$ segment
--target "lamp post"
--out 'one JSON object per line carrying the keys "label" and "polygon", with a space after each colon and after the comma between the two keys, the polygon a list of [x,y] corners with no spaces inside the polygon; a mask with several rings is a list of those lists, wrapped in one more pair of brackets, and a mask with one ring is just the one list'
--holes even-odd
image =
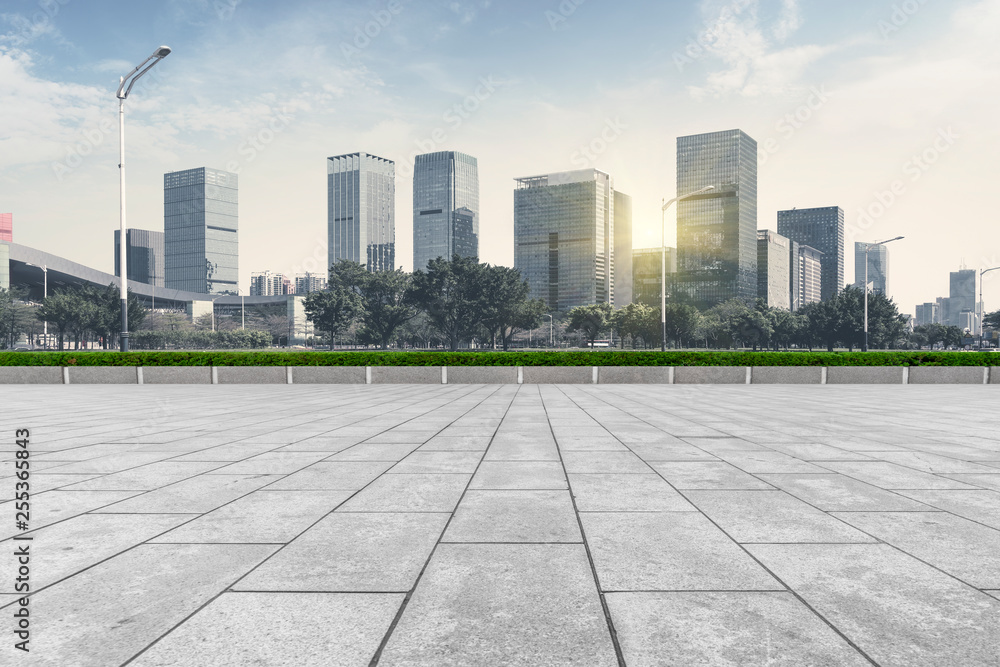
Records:
{"label": "lamp post", "polygon": [[715,186],[710,185],[693,192],[671,199],[662,205],[661,212],[661,351],[666,351],[666,316],[665,312],[666,302],[666,256],[665,233],[665,212],[674,203],[708,191],[715,189]]}
{"label": "lamp post", "polygon": [[[30,263],[26,263],[27,266],[32,266],[39,268],[43,271],[43,302],[47,297],[47,265],[38,266]],[[43,335],[45,343],[45,349],[48,349],[47,325],[47,321],[43,321]]]}
{"label": "lamp post", "polygon": [[245,331],[245,296],[242,292],[241,288],[237,288],[237,292],[241,297],[241,328]]}
{"label": "lamp post", "polygon": [[865,266],[864,279],[864,335],[863,352],[867,352],[869,348],[868,343],[868,254],[871,249],[891,242],[903,239],[904,237],[900,236],[885,241],[874,243],[866,243],[864,259]]}
{"label": "lamp post", "polygon": [[169,47],[161,46],[149,57],[125,76],[121,77],[117,95],[119,102],[120,160],[120,259],[121,273],[120,277],[121,323],[120,346],[121,352],[128,352],[127,289],[126,212],[124,115],[124,103],[136,81],[172,51]]}
{"label": "lamp post", "polygon": [[979,318],[979,349],[982,350],[983,346],[984,320],[983,301],[983,277],[985,273],[1000,269],[1000,266],[980,270],[980,288],[978,304]]}
{"label": "lamp post", "polygon": [[552,314],[548,314],[544,315],[550,319],[550,347],[554,347],[554,335],[553,330],[554,332],[553,326],[554,328],[553,322],[554,322]]}

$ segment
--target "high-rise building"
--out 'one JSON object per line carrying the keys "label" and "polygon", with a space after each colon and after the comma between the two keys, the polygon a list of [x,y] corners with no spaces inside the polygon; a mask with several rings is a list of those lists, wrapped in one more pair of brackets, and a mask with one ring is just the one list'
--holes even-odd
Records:
{"label": "high-rise building", "polygon": [[515,267],[529,283],[531,298],[541,298],[553,311],[566,311],[577,306],[599,303],[615,304],[614,285],[615,192],[611,176],[595,169],[586,169],[516,179],[514,198],[514,223]]}
{"label": "high-rise building", "polygon": [[295,276],[295,285],[294,290],[296,294],[305,294],[326,289],[327,285],[327,280],[325,276],[317,274],[308,273]]}
{"label": "high-rise building", "polygon": [[[639,303],[659,309],[661,303],[661,285],[663,281],[663,248],[633,249],[632,256],[632,303]],[[671,296],[673,280],[677,270],[677,258],[676,249],[667,247],[665,258],[667,298]],[[620,270],[616,263],[616,277]]]}
{"label": "high-rise building", "polygon": [[[869,284],[873,284],[872,291],[888,295],[888,250],[885,244],[871,247],[867,253],[867,276]],[[855,242],[855,286],[863,288],[865,281],[865,249],[868,244],[861,242]]]}
{"label": "high-rise building", "polygon": [[477,158],[455,151],[442,151],[415,156],[413,188],[413,270],[425,270],[430,260],[440,257],[450,260],[456,254],[463,257],[479,257],[479,184]]}
{"label": "high-rise building", "polygon": [[919,326],[936,323],[941,323],[941,319],[938,304],[934,302],[928,302],[916,306],[915,313],[916,326]]}
{"label": "high-rise building", "polygon": [[614,244],[613,248],[614,260],[614,295],[616,307],[622,307],[633,302],[634,296],[633,276],[632,211],[632,197],[616,190],[614,194]]}
{"label": "high-rise building", "polygon": [[275,274],[268,271],[256,272],[251,274],[250,291],[250,296],[269,296],[293,294],[295,293],[293,282],[282,274]]}
{"label": "high-rise building", "polygon": [[767,306],[787,309],[791,308],[792,268],[792,249],[790,240],[770,230],[758,230],[757,235],[757,267],[758,271],[757,298],[763,300]]}
{"label": "high-rise building", "polygon": [[735,297],[751,304],[757,293],[757,143],[740,129],[677,138],[677,195],[684,195],[712,185],[714,190],[677,202],[677,235],[678,271],[675,284],[677,291],[686,293],[699,308],[706,308]]}
{"label": "high-rise building", "polygon": [[0,213],[0,242],[13,242],[13,217],[12,213]]}
{"label": "high-rise building", "polygon": [[395,266],[395,226],[394,219],[395,197],[395,165],[393,161],[360,152],[328,158],[328,252],[330,265],[342,260],[351,260],[365,265],[369,271],[393,270]]}
{"label": "high-rise building", "polygon": [[823,253],[809,246],[800,244],[793,241],[791,245],[791,276],[792,282],[790,292],[791,308],[794,312],[809,304],[821,301],[823,284],[822,261]]}
{"label": "high-rise building", "polygon": [[968,318],[962,315],[966,312],[974,313],[976,309],[976,271],[972,269],[960,269],[959,271],[950,273],[950,292],[945,323],[949,325],[967,328]]}
{"label": "high-rise building", "polygon": [[238,174],[207,168],[198,168],[164,174],[164,275],[166,288],[206,294],[237,294],[238,285]]}
{"label": "high-rise building", "polygon": [[[127,228],[126,233],[128,270],[126,279],[133,281],[161,287],[165,287],[164,250],[164,232]],[[120,230],[114,230],[114,257],[115,275],[120,277]]]}
{"label": "high-rise building", "polygon": [[844,212],[839,206],[807,209],[795,209],[778,212],[778,233],[799,244],[808,246],[822,253],[822,292],[821,299],[825,301],[832,298],[844,287],[845,233],[845,221]]}

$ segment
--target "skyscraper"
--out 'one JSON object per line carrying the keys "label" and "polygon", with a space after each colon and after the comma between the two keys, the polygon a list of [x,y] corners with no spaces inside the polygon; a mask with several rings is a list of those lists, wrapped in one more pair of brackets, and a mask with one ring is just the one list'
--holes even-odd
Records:
{"label": "skyscraper", "polygon": [[13,217],[12,213],[0,213],[0,242],[13,242]]}
{"label": "skyscraper", "polygon": [[632,255],[633,246],[632,241],[632,197],[616,190],[614,194],[614,243],[613,247],[614,261],[614,289],[615,305],[620,308],[632,302],[634,297]]}
{"label": "skyscraper", "polygon": [[395,266],[394,221],[395,187],[395,165],[393,161],[360,152],[328,158],[328,245],[329,265],[343,259],[355,261],[365,265],[369,271],[393,270]]}
{"label": "skyscraper", "polygon": [[821,301],[823,287],[822,260],[823,254],[814,248],[791,241],[791,308],[794,312],[809,304]]}
{"label": "skyscraper", "polygon": [[238,285],[238,174],[207,168],[198,168],[164,174],[164,275],[167,288],[207,294],[237,294]]}
{"label": "skyscraper", "polygon": [[950,273],[950,293],[947,304],[948,308],[946,324],[968,329],[968,316],[963,316],[963,313],[974,313],[973,317],[977,317],[976,308],[976,271],[972,269],[960,269],[959,271]]}
{"label": "skyscraper", "polygon": [[[867,271],[868,283],[873,285],[872,290],[887,294],[888,274],[888,248],[884,245],[870,247],[867,254]],[[855,285],[862,289],[865,283],[865,249],[868,244],[861,242],[855,242]]]}
{"label": "skyscraper", "polygon": [[[126,279],[160,287],[165,285],[164,265],[165,255],[165,249],[164,232],[127,228],[126,233],[128,270]],[[115,275],[120,277],[120,230],[114,230],[114,251]]]}
{"label": "skyscraper", "polygon": [[699,308],[710,307],[725,300],[737,298],[749,303],[755,299],[757,292],[757,143],[740,129],[677,138],[677,196],[693,192],[707,186],[715,186],[712,191],[677,202],[678,273],[675,284],[677,292],[687,294]]}
{"label": "skyscraper", "polygon": [[316,291],[321,291],[327,288],[327,278],[323,275],[308,273],[300,274],[295,277],[295,294],[303,295]]}
{"label": "skyscraper", "polygon": [[455,151],[443,151],[415,156],[413,182],[413,270],[424,270],[430,260],[442,257],[449,260],[456,254],[465,257],[479,257],[479,184],[477,158]]}
{"label": "skyscraper", "polygon": [[291,279],[279,273],[275,274],[268,271],[256,272],[251,274],[250,292],[249,296],[266,296],[295,294],[294,285]]}
{"label": "skyscraper", "polygon": [[778,233],[799,244],[809,246],[822,253],[822,289],[821,300],[825,301],[832,298],[844,287],[845,231],[845,221],[844,212],[839,206],[808,209],[795,209],[778,212]]}
{"label": "skyscraper", "polygon": [[933,302],[925,302],[927,303],[917,305],[915,312],[916,326],[919,326],[941,322],[938,303]]}
{"label": "skyscraper", "polygon": [[552,310],[565,311],[577,306],[599,303],[614,304],[614,284],[615,194],[612,177],[593,168],[517,179],[514,197],[514,224],[515,266],[529,283],[531,298],[542,298]]}
{"label": "skyscraper", "polygon": [[[632,253],[632,303],[638,303],[659,309],[661,304],[661,285],[663,281],[663,248],[647,248],[645,249],[634,249]],[[676,248],[666,248],[666,284],[668,299],[671,294],[672,285],[677,268],[677,259]],[[616,265],[616,278],[621,268]]]}
{"label": "skyscraper", "polygon": [[791,269],[793,262],[791,243],[788,239],[770,230],[760,230],[757,232],[758,268],[757,298],[762,299],[767,306],[787,309],[791,309],[791,298],[792,278]]}

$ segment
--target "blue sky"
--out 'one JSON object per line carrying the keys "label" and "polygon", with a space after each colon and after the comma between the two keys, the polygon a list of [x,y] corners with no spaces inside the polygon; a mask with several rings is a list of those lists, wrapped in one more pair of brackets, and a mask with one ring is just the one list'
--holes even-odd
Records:
{"label": "blue sky", "polygon": [[[411,155],[429,150],[464,150],[480,159],[482,259],[512,265],[512,193],[514,177],[592,166],[612,174],[617,188],[634,196],[635,247],[654,246],[659,238],[659,201],[673,195],[676,136],[740,127],[761,144],[759,228],[775,228],[777,209],[837,205],[846,209],[850,241],[907,236],[891,250],[890,291],[904,312],[947,292],[949,270],[1000,264],[1000,239],[992,196],[1000,137],[995,120],[1000,67],[993,43],[1000,30],[1000,0],[727,0],[613,3],[606,0],[478,0],[335,2],[236,0],[167,0],[156,4],[95,0],[6,0],[0,12],[0,210],[14,212],[16,240],[108,271],[112,266],[112,234],[118,223],[116,80],[163,43],[174,50],[134,91],[127,104],[129,225],[162,230],[162,173],[205,165],[240,172],[241,285],[253,271],[322,270],[326,260],[325,157],[362,150],[397,160],[397,258],[409,269],[411,246]],[[989,307],[1000,306],[999,279],[985,285]],[[848,278],[853,276],[853,251],[848,249]]]}

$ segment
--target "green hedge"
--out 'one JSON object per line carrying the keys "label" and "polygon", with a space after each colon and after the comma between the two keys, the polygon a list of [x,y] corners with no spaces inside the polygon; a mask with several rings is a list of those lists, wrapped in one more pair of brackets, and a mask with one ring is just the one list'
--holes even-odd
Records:
{"label": "green hedge", "polygon": [[232,351],[141,351],[124,354],[105,351],[57,352],[0,352],[0,366],[995,366],[1000,366],[1000,353],[978,352],[809,352],[657,351],[603,351],[572,350],[545,352],[384,352]]}

